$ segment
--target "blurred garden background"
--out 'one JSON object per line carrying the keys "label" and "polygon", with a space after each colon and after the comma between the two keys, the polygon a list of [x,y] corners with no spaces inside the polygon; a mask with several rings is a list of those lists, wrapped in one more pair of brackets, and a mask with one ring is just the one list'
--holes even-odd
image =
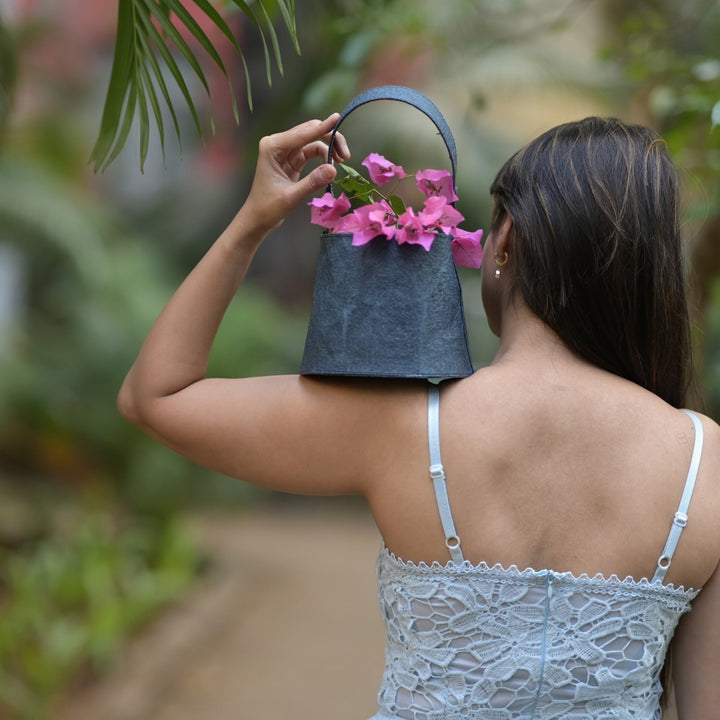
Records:
{"label": "blurred garden background", "polygon": [[[685,220],[697,353],[698,407],[720,420],[720,43],[720,4],[715,0],[388,0],[219,1],[182,0],[0,0],[0,718],[51,718],[58,697],[109,672],[129,637],[199,581],[207,560],[183,530],[183,518],[207,510],[287,501],[191,465],[127,425],[115,411],[115,395],[148,328],[168,296],[235,213],[249,185],[260,136],[339,110],[359,91],[380,84],[410,85],[429,95],[446,115],[459,147],[458,188],[467,228],[487,227],[489,181],[509,153],[552,125],[594,113],[649,124],[664,135],[681,170],[687,197]],[[213,354],[212,373],[226,375],[293,373],[299,366],[311,296],[318,235],[304,206],[263,247],[225,322]],[[422,115],[397,103],[375,103],[354,113],[343,128],[357,159],[374,150],[411,169],[444,165],[446,152]],[[119,27],[141,55],[155,51],[159,65],[133,65],[133,77],[156,88],[158,106],[146,89],[129,116],[125,143],[114,157],[97,151],[108,131],[103,116]],[[481,310],[478,272],[461,272],[475,365],[487,363],[495,350]],[[147,39],[147,8],[154,12],[158,37]],[[218,52],[216,59],[199,40],[204,35]],[[199,63],[200,73],[181,46],[184,41]],[[196,18],[201,36],[181,10]],[[171,63],[158,51],[164,41]]]}

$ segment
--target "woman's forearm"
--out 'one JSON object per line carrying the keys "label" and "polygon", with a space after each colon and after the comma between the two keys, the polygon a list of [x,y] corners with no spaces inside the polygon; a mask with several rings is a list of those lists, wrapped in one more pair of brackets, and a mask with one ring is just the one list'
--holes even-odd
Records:
{"label": "woman's forearm", "polygon": [[[230,224],[178,289],[154,323],[120,391],[118,406],[124,417],[148,429],[152,407],[156,401],[179,392],[205,377],[212,344],[226,310],[246,274],[254,254],[266,236],[281,224],[287,215],[305,199],[333,179],[336,169],[325,162],[301,179],[300,174],[309,160],[327,158],[326,140],[339,116],[335,113],[323,121],[313,120],[281,133],[261,139],[255,178],[246,202]],[[344,140],[338,133],[335,148],[336,159],[344,159],[350,155]]]}
{"label": "woman's forearm", "polygon": [[175,393],[205,377],[211,348],[225,311],[243,280],[256,250],[267,233],[247,225],[242,209],[235,218],[177,290],[154,323],[121,389],[118,404],[122,414],[136,420],[143,415],[143,403]]}

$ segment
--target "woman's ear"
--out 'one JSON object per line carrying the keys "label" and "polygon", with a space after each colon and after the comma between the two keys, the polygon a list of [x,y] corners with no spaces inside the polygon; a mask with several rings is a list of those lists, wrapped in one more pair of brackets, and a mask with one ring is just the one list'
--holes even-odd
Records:
{"label": "woman's ear", "polygon": [[502,258],[509,257],[512,253],[512,235],[513,221],[511,216],[506,213],[502,221],[493,234],[493,246],[492,250],[495,256]]}

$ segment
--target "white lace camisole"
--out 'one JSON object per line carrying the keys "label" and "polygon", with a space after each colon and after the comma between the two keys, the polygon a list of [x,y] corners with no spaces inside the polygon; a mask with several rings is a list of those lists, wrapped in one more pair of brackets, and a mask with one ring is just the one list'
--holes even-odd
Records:
{"label": "white lace camisole", "polygon": [[439,388],[433,384],[429,398],[430,471],[451,559],[445,565],[406,562],[382,548],[377,563],[380,602],[387,633],[386,660],[376,720],[660,720],[661,673],[667,649],[677,624],[699,591],[663,583],[687,517],[702,452],[703,430],[697,416],[687,411],[695,426],[695,442],[685,488],[652,579],[575,575],[571,573],[472,563],[464,559],[449,504],[439,442]]}

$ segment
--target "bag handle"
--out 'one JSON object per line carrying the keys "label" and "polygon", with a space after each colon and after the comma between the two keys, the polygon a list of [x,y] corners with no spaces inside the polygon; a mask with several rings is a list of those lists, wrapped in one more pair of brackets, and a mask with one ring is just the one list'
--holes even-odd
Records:
{"label": "bag handle", "polygon": [[[343,110],[331,134],[328,149],[328,163],[332,163],[334,140],[339,127],[345,118],[353,111],[359,107],[370,102],[380,100],[394,100],[404,102],[413,106],[422,112],[434,123],[445,144],[451,164],[452,171],[453,187],[455,187],[457,159],[457,152],[454,138],[447,122],[438,108],[429,98],[418,91],[408,87],[395,85],[387,85],[369,89],[357,95]],[[331,192],[332,182],[328,187],[328,191]]]}

